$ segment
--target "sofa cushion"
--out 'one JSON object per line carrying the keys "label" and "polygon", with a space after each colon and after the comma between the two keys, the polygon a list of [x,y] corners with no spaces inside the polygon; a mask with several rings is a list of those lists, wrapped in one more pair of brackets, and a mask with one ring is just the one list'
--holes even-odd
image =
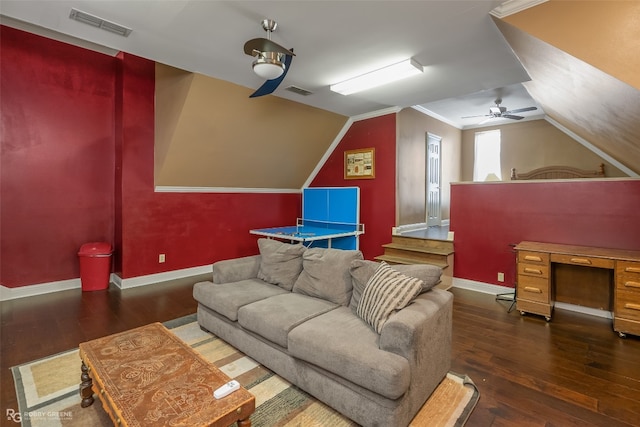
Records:
{"label": "sofa cushion", "polygon": [[422,280],[404,275],[393,269],[383,261],[365,287],[357,309],[357,315],[371,325],[377,333],[380,333],[384,324],[392,313],[405,307],[417,296],[422,292]]}
{"label": "sofa cushion", "polygon": [[242,307],[238,311],[238,322],[243,328],[253,332],[283,347],[287,347],[287,338],[289,331],[303,322],[334,309],[339,305],[320,299],[293,293],[274,296]]}
{"label": "sofa cushion", "polygon": [[379,349],[378,344],[379,336],[365,323],[351,312],[348,307],[339,307],[333,310],[309,320],[291,330],[288,337],[288,350],[291,355],[340,376],[353,383],[391,399],[397,399],[406,392],[410,382],[410,364],[404,357]]}
{"label": "sofa cushion", "polygon": [[342,305],[346,306],[350,303],[352,288],[352,281],[349,271],[349,267],[352,261],[358,259],[363,259],[362,253],[358,250],[347,250],[327,248],[312,248],[306,250],[303,255],[303,270],[294,285],[293,292],[324,299]]}
{"label": "sofa cushion", "polygon": [[207,307],[232,321],[236,321],[238,309],[243,306],[273,296],[289,292],[277,286],[265,282],[259,279],[248,279],[243,281],[221,284],[214,284],[210,282],[201,282],[194,285],[193,295],[196,300]]}
{"label": "sofa cushion", "polygon": [[[367,260],[355,260],[351,263],[350,270],[353,285],[352,295],[349,306],[355,315],[363,291],[367,283],[381,264],[378,262]],[[434,265],[424,264],[410,264],[406,265],[393,265],[392,268],[408,276],[417,278],[423,281],[423,287],[422,292],[426,292],[439,283],[442,272],[441,268]]]}
{"label": "sofa cushion", "polygon": [[306,249],[302,244],[290,244],[270,239],[262,238],[258,240],[258,245],[261,257],[260,265],[257,277],[267,282],[281,287],[289,291],[291,290],[302,269],[302,255]]}

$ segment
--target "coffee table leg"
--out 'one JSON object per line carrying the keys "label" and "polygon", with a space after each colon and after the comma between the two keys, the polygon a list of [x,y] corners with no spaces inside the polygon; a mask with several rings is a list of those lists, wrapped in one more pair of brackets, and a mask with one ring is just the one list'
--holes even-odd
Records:
{"label": "coffee table leg", "polygon": [[85,408],[93,404],[94,400],[93,396],[92,383],[92,379],[88,373],[89,369],[82,360],[81,371],[81,382],[79,387],[80,397],[82,398],[81,405],[82,408]]}
{"label": "coffee table leg", "polygon": [[250,418],[248,418],[244,420],[238,420],[237,424],[238,426],[239,427],[251,427],[251,423],[252,425]]}

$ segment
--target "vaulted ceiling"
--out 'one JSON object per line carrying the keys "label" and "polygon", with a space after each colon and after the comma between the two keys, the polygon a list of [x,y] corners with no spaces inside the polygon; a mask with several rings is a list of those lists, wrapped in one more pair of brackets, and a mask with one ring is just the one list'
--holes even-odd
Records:
{"label": "vaulted ceiling", "polygon": [[640,174],[640,68],[640,2],[576,2],[550,1],[508,17],[503,20],[496,19],[496,24],[532,78],[523,84],[532,97],[541,105],[550,121],[579,139],[587,142],[622,165],[621,169],[633,177]]}
{"label": "vaulted ceiling", "polygon": [[[456,127],[469,127],[476,123],[459,119],[463,116],[486,114],[497,95],[510,110],[536,104],[539,110],[522,115],[544,118],[619,163],[633,177],[640,173],[640,60],[640,2],[533,0],[483,1],[351,1],[341,2],[307,1],[116,1],[62,0],[2,0],[1,23],[113,54],[121,50],[194,74],[190,88],[208,78],[232,84],[243,99],[263,82],[251,71],[252,58],[242,54],[242,45],[250,38],[265,36],[258,23],[265,18],[277,19],[280,26],[273,37],[278,43],[294,48],[297,55],[283,84],[273,95],[259,101],[284,106],[288,121],[296,121],[296,103],[305,105],[300,114],[315,113],[332,123],[331,128],[351,117],[389,108],[415,106]],[[406,57],[413,57],[426,68],[422,76],[346,97],[332,92],[327,87],[346,78]],[[126,38],[68,19],[73,7],[134,29]],[[297,131],[286,134],[294,143],[307,140],[310,152],[323,152],[332,141],[316,142]],[[262,132],[262,143],[275,145],[282,142],[282,134]],[[307,97],[285,90],[291,84],[313,92]],[[172,149],[165,144],[156,160],[163,162]],[[188,105],[198,94],[193,89],[184,97]],[[313,161],[305,158],[305,171],[312,170]],[[266,108],[246,105],[240,111]],[[530,3],[534,6],[521,10],[520,3]],[[176,164],[189,164],[190,159],[180,159]],[[317,162],[323,155],[312,154]]]}

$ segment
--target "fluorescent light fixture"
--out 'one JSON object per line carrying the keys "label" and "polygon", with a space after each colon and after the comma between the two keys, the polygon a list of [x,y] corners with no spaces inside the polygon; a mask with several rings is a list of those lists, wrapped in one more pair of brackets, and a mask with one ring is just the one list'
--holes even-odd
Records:
{"label": "fluorescent light fixture", "polygon": [[380,86],[409,77],[419,74],[423,72],[423,67],[416,61],[412,58],[400,62],[359,76],[330,86],[331,90],[340,94],[347,95],[366,90],[371,88]]}

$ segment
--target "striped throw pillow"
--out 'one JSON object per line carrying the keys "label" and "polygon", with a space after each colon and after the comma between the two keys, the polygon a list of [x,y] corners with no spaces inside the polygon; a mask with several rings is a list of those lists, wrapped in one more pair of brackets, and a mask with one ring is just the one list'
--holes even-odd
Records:
{"label": "striped throw pillow", "polygon": [[365,286],[359,303],[357,309],[357,315],[370,325],[371,325],[376,332],[380,333],[384,324],[395,310],[399,310],[405,307],[417,296],[421,293],[423,285],[423,281],[419,279],[406,276],[393,269],[387,263],[382,262]]}

